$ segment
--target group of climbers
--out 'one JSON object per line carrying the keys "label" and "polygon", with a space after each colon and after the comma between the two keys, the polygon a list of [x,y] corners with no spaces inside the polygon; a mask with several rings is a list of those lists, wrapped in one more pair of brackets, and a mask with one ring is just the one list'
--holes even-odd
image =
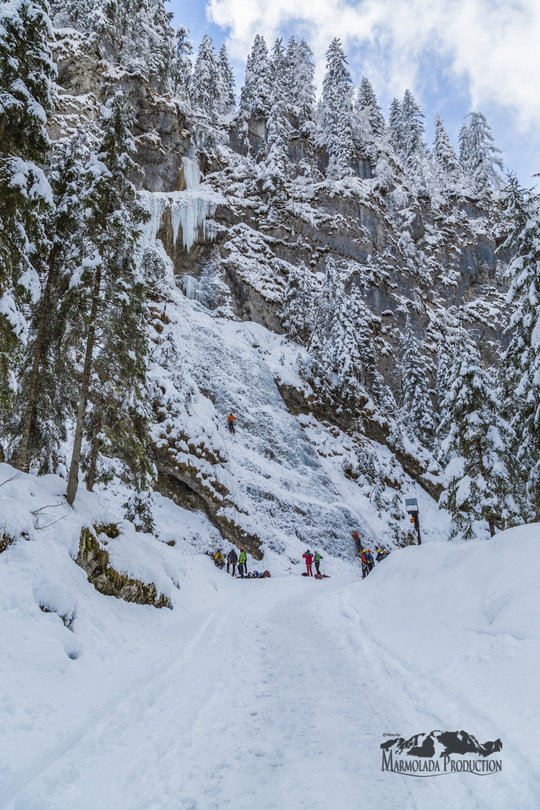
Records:
{"label": "group of climbers", "polygon": [[213,556],[214,561],[217,567],[221,569],[226,565],[227,574],[231,572],[233,577],[236,576],[236,569],[238,564],[238,574],[240,578],[244,578],[247,574],[247,556],[244,547],[241,547],[239,556],[233,547],[229,552],[226,561],[222,553],[221,548],[218,548]]}
{"label": "group of climbers", "polygon": [[316,571],[316,577],[321,577],[320,566],[321,561],[323,558],[319,552],[311,553],[309,549],[302,555],[305,560],[306,566],[306,576],[313,576],[312,567],[314,562]]}
{"label": "group of climbers", "polygon": [[226,572],[234,577],[245,578],[266,578],[271,576],[269,571],[259,572],[258,571],[248,572],[247,567],[247,555],[244,547],[240,547],[240,554],[238,555],[235,549],[231,548],[225,559],[220,548],[212,555],[216,566],[221,569],[226,566]]}
{"label": "group of climbers", "polygon": [[[374,568],[375,560],[371,549],[362,549],[361,554],[362,574],[362,578],[365,578],[371,571]],[[376,561],[380,562],[388,556],[390,552],[387,550],[378,548],[376,551]]]}

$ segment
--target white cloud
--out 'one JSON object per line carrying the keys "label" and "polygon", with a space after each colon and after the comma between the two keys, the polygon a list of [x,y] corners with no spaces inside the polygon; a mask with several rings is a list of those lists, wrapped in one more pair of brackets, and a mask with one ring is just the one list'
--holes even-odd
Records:
{"label": "white cloud", "polygon": [[352,53],[351,66],[358,77],[362,72],[371,77],[380,93],[399,94],[408,86],[414,89],[423,84],[431,55],[442,57],[449,78],[467,85],[472,108],[495,104],[506,106],[512,118],[523,130],[540,125],[538,81],[540,76],[540,0],[356,0],[208,0],[207,13],[210,20],[229,31],[227,42],[233,58],[244,60],[256,32],[264,34],[269,44],[284,29],[290,29],[306,37],[315,52],[319,80],[324,66],[324,53],[332,37],[339,36],[347,50]]}

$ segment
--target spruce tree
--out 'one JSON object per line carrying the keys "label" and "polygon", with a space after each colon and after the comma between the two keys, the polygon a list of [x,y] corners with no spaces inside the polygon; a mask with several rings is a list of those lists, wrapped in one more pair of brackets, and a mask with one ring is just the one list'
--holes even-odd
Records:
{"label": "spruce tree", "polygon": [[304,262],[298,267],[292,269],[289,276],[283,300],[282,311],[283,324],[290,338],[302,343],[307,342],[312,326],[312,317],[313,291],[310,273]]}
{"label": "spruce tree", "polygon": [[436,427],[428,386],[428,371],[426,361],[420,351],[417,339],[412,330],[410,322],[407,322],[400,354],[403,420],[426,447],[432,447],[434,439]]}
{"label": "spruce tree", "polygon": [[340,179],[351,173],[351,168],[354,151],[351,122],[352,114],[352,80],[347,65],[347,61],[340,40],[336,37],[331,43],[326,54],[326,72],[323,82],[322,105],[322,127],[329,158],[328,175],[333,179]]}
{"label": "spruce tree", "polygon": [[272,82],[270,97],[270,109],[267,128],[267,152],[264,162],[267,179],[267,186],[276,189],[283,186],[287,172],[289,161],[287,153],[291,130],[286,100],[287,86],[287,65],[281,39],[277,39],[272,52],[271,73]]}
{"label": "spruce tree", "polygon": [[320,401],[325,401],[329,398],[333,386],[332,375],[333,362],[330,347],[333,317],[340,284],[335,263],[332,257],[328,256],[326,260],[325,277],[314,307],[313,322],[313,330],[307,347],[311,358],[311,367],[312,385],[316,394]]}
{"label": "spruce tree", "polygon": [[509,231],[505,246],[513,251],[514,255],[508,270],[510,285],[507,301],[513,308],[509,329],[510,341],[502,360],[502,372],[505,411],[515,431],[514,451],[525,487],[529,516],[533,521],[540,521],[540,197],[537,193],[523,191],[515,177],[510,177],[505,193],[506,215]]}
{"label": "spruce tree", "polygon": [[418,168],[422,155],[425,153],[423,115],[419,106],[411,91],[407,89],[404,94],[400,107],[401,125],[401,136],[400,153],[407,168],[414,170]]}
{"label": "spruce tree", "polygon": [[241,92],[240,109],[243,116],[247,121],[250,117],[264,118],[268,116],[270,105],[271,71],[268,50],[263,36],[256,35],[249,55],[246,64],[245,81]]}
{"label": "spruce tree", "polygon": [[500,404],[490,383],[490,375],[482,366],[478,350],[464,327],[459,325],[452,340],[453,363],[447,383],[447,391],[443,404],[443,416],[439,428],[441,439],[441,459],[448,462],[446,469],[446,488],[438,504],[450,512],[452,520],[451,536],[469,540],[474,538],[474,521],[487,521],[491,535],[495,534],[495,527],[511,524],[517,520],[519,511],[512,494],[513,467],[509,453],[512,437],[511,428],[500,415]]}
{"label": "spruce tree", "polygon": [[492,131],[483,113],[474,112],[469,114],[469,122],[463,125],[460,132],[460,162],[467,179],[474,193],[481,195],[492,188],[500,188],[502,183],[502,173],[503,165],[499,149],[495,146]]}
{"label": "spruce tree", "polygon": [[147,78],[153,89],[161,93],[169,91],[173,72],[173,32],[170,22],[173,14],[166,10],[164,0],[94,0],[51,0],[51,13],[55,26],[59,28],[72,27],[89,34],[92,41],[109,62],[131,72],[136,72]]}
{"label": "spruce tree", "polygon": [[381,138],[385,132],[385,123],[383,115],[372,86],[370,82],[366,77],[362,77],[356,99],[356,111],[360,118],[363,125],[363,129],[367,128],[369,135],[373,138]]}
{"label": "spruce tree", "polygon": [[401,104],[397,98],[394,98],[391,103],[389,115],[389,129],[392,145],[396,153],[401,157],[404,147],[404,141],[403,124],[401,112]]}
{"label": "spruce tree", "polygon": [[53,472],[59,457],[59,447],[65,436],[66,421],[74,395],[74,383],[75,373],[72,358],[61,351],[65,327],[63,300],[71,279],[78,269],[80,261],[79,251],[85,228],[84,210],[85,166],[87,151],[79,137],[75,135],[71,140],[57,143],[51,159],[50,179],[54,200],[54,205],[45,224],[49,237],[50,247],[41,298],[33,314],[30,336],[20,374],[20,383],[13,418],[14,447],[18,445],[17,466],[27,473],[32,462],[38,463],[40,472]]}
{"label": "spruce tree", "polygon": [[193,106],[206,114],[212,124],[216,124],[223,100],[220,67],[215,54],[213,44],[209,35],[205,34],[202,39],[192,75],[190,93]]}
{"label": "spruce tree", "polygon": [[309,123],[313,120],[315,100],[314,74],[315,70],[312,51],[305,39],[301,39],[297,44],[291,36],[287,53],[288,77],[289,83],[288,96],[290,105],[297,118],[299,130],[303,131]]}
{"label": "spruce tree", "polygon": [[[128,176],[134,165],[131,156],[134,146],[130,133],[130,113],[125,97],[118,92],[103,111],[100,125],[103,134],[97,154],[91,156],[88,171],[91,183],[85,196],[87,220],[79,274],[72,279],[66,299],[73,317],[65,341],[66,346],[76,344],[82,338],[83,369],[81,373],[74,441],[67,488],[67,500],[72,505],[77,491],[83,438],[90,401],[93,426],[89,441],[100,440],[102,429],[117,450],[125,452],[132,460],[135,485],[141,486],[145,475],[146,418],[140,406],[144,377],[146,343],[143,314],[143,284],[137,269],[137,249],[141,223],[149,217],[137,201],[135,189]],[[91,457],[89,476],[95,463]]]}
{"label": "spruce tree", "polygon": [[27,337],[29,316],[40,295],[40,282],[45,269],[48,244],[44,228],[44,221],[52,205],[52,192],[41,167],[46,161],[49,149],[49,140],[46,130],[47,118],[52,106],[52,84],[55,73],[49,46],[52,31],[46,4],[43,0],[21,0],[17,3],[5,4],[0,13],[0,221],[2,225],[0,232],[0,403],[3,414],[9,413],[12,394],[17,388],[14,371]]}
{"label": "spruce tree", "polygon": [[223,43],[219,52],[218,61],[220,74],[221,90],[220,109],[223,114],[227,114],[234,111],[236,104],[234,88],[235,84],[234,75],[229,60],[225,43]]}
{"label": "spruce tree", "polygon": [[192,71],[192,67],[191,56],[193,52],[193,47],[190,38],[190,32],[186,27],[181,25],[176,30],[174,45],[174,51],[172,61],[172,68],[173,90],[178,97],[184,100],[188,99],[189,95]]}
{"label": "spruce tree", "polygon": [[461,168],[455,151],[451,143],[441,118],[438,113],[435,119],[435,132],[433,150],[433,156],[438,177],[444,187],[449,188],[454,188],[459,181],[461,176]]}
{"label": "spruce tree", "polygon": [[358,392],[362,371],[362,362],[355,319],[356,311],[350,296],[346,293],[344,288],[340,284],[334,303],[334,311],[331,324],[330,343],[333,370],[337,378],[340,396],[349,402],[352,408],[358,396]]}

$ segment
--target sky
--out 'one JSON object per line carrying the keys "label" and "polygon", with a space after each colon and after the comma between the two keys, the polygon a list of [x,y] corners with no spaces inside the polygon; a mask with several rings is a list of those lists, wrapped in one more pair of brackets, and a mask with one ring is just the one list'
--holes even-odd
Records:
{"label": "sky", "polygon": [[432,141],[434,116],[439,111],[456,148],[459,129],[467,113],[474,110],[486,114],[507,169],[515,172],[526,187],[538,182],[533,176],[540,168],[540,0],[205,0],[171,0],[174,22],[189,27],[196,51],[204,33],[210,34],[217,49],[226,42],[237,79],[237,91],[241,87],[246,56],[256,33],[263,34],[270,47],[276,37],[305,37],[314,52],[318,86],[324,74],[325,52],[331,39],[337,35],[342,40],[355,85],[365,74],[374,86],[385,115],[394,96],[401,97],[407,87],[413,91],[425,114],[427,141]]}

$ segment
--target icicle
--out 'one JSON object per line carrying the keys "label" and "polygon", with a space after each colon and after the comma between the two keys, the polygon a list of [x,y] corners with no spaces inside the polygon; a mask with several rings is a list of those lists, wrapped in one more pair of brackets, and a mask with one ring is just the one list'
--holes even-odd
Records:
{"label": "icicle", "polygon": [[207,197],[196,193],[190,193],[186,191],[175,194],[171,209],[171,215],[173,234],[173,238],[175,245],[178,238],[179,228],[182,227],[182,236],[183,246],[188,252],[196,241],[199,227],[203,225],[207,217],[211,207],[215,210],[215,205],[211,206],[211,204]]}
{"label": "icicle", "polygon": [[[162,192],[140,192],[142,203],[151,215],[148,223],[144,226],[140,244],[143,249],[148,245],[155,244],[165,210],[170,208],[173,240],[174,245],[178,241],[180,227],[182,231],[182,240],[183,246],[188,252],[197,240],[199,228],[203,229],[205,239],[214,239],[216,234],[216,228],[215,223],[206,224],[207,217],[213,216],[218,205],[226,204],[226,199],[220,194],[207,187],[200,185],[189,190],[166,193]],[[195,177],[194,170],[191,179]]]}
{"label": "icicle", "polygon": [[155,244],[158,232],[160,228],[163,214],[167,203],[166,199],[159,195],[150,192],[142,191],[140,194],[142,204],[150,214],[150,220],[142,226],[142,234],[139,246],[143,249],[148,246]]}

